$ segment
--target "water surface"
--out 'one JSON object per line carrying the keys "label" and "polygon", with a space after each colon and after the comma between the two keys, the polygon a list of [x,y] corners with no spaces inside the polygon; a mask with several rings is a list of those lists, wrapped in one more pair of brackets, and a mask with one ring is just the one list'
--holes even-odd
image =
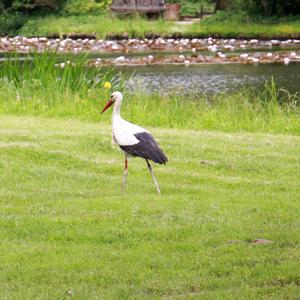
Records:
{"label": "water surface", "polygon": [[259,89],[263,87],[266,81],[270,81],[273,78],[278,88],[283,88],[292,93],[300,92],[300,64],[295,63],[287,66],[280,64],[271,64],[252,66],[254,65],[230,64],[215,64],[191,66],[174,66],[170,65],[154,66],[122,67],[121,70],[133,75],[127,83],[128,88],[134,91],[135,89],[144,90],[145,92],[174,93],[213,93],[234,92],[246,87],[256,88]]}

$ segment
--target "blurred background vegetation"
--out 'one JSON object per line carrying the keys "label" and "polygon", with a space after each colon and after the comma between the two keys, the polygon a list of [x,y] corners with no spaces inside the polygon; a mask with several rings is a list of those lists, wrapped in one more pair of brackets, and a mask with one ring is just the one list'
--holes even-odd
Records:
{"label": "blurred background vegetation", "polygon": [[[205,19],[205,24],[221,22],[225,19],[239,20],[241,22],[257,21],[276,22],[283,20],[295,20],[295,16],[300,16],[300,0],[166,0],[166,2],[173,3],[180,3],[181,7],[180,16],[198,17],[202,9],[206,13],[217,13],[207,22]],[[13,35],[21,33],[20,29],[26,24],[26,29],[35,23],[35,19],[52,15],[62,17],[92,15],[107,16],[109,13],[109,8],[112,0],[64,0],[60,1],[54,0],[0,0],[0,35]]]}
{"label": "blurred background vegetation", "polygon": [[111,0],[64,0],[60,1],[52,0],[1,0],[0,3],[1,8],[7,12],[19,12],[32,14],[37,13],[41,13],[45,14],[50,13],[57,13],[57,12],[69,14],[81,14],[93,12],[102,12],[108,9],[109,5],[111,4]]}
{"label": "blurred background vegetation", "polygon": [[[182,13],[184,14],[191,15],[198,11],[202,5],[206,8],[217,10],[238,11],[244,11],[250,14],[257,14],[267,16],[281,16],[293,14],[299,14],[300,10],[300,0],[165,0],[169,3],[180,3],[183,9]],[[64,0],[60,1],[52,0],[0,0],[0,7],[2,12],[21,13],[31,14],[37,13],[41,14],[54,13],[72,14],[97,13],[102,13],[107,11],[112,0]]]}

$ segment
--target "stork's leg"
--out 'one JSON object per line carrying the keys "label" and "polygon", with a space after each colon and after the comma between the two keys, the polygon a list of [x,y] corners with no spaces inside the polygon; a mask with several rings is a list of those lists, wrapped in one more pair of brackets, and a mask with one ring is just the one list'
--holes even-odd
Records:
{"label": "stork's leg", "polygon": [[128,173],[128,161],[125,155],[125,163],[124,174],[123,181],[121,189],[121,191],[123,191],[125,187],[126,183],[126,181]]}
{"label": "stork's leg", "polygon": [[159,194],[161,194],[159,186],[156,178],[154,174],[151,166],[148,160],[146,158],[147,165],[150,173],[152,177],[157,190]]}

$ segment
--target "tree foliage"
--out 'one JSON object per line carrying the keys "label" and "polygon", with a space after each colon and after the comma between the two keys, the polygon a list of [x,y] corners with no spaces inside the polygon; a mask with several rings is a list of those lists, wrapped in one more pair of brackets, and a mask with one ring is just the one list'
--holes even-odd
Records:
{"label": "tree foliage", "polygon": [[62,6],[64,2],[65,1],[47,0],[0,0],[0,6],[5,10],[10,12],[14,12],[18,11],[23,12],[28,12],[38,10],[54,11],[58,11]]}
{"label": "tree foliage", "polygon": [[246,5],[247,5],[246,8],[252,13],[256,13],[256,12],[264,15],[267,16],[279,15],[280,16],[292,14],[300,14],[300,1],[298,0],[249,0],[245,1]]}
{"label": "tree foliage", "polygon": [[216,10],[230,10],[247,12],[250,14],[254,14],[268,16],[274,16],[295,15],[300,14],[300,0],[215,0]]}
{"label": "tree foliage", "polygon": [[56,12],[60,10],[67,13],[74,14],[79,14],[86,13],[94,11],[99,11],[107,9],[112,0],[63,0],[59,1],[55,0],[0,0],[0,8],[5,11],[10,12],[26,12],[30,13],[35,11]]}
{"label": "tree foliage", "polygon": [[111,3],[111,0],[67,0],[65,4],[63,9],[64,13],[71,14],[82,14],[86,13],[97,12],[106,11]]}
{"label": "tree foliage", "polygon": [[[187,7],[192,6],[197,7],[201,4],[206,4],[214,3],[216,10],[220,10],[239,11],[246,12],[253,15],[274,16],[295,15],[300,14],[300,0],[166,0],[166,2],[178,2]],[[31,0],[0,0],[0,8],[2,11],[15,12],[25,12],[29,13],[37,11],[52,12],[62,11],[66,13],[73,14],[88,13],[90,12],[107,10],[112,0]]]}

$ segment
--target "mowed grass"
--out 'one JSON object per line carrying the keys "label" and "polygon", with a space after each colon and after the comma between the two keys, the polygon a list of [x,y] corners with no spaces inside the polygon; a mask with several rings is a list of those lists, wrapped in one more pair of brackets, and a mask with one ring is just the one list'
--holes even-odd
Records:
{"label": "mowed grass", "polygon": [[296,17],[275,22],[267,19],[264,22],[256,20],[252,20],[248,17],[237,15],[223,14],[219,13],[202,21],[191,24],[179,24],[173,21],[165,21],[161,19],[150,21],[144,18],[136,16],[129,18],[118,18],[114,16],[98,15],[58,16],[49,16],[29,19],[17,33],[26,36],[50,36],[54,34],[62,36],[65,34],[93,34],[100,38],[110,38],[117,35],[121,36],[124,34],[129,37],[142,38],[151,34],[166,36],[174,34],[175,36],[198,37],[206,38],[209,36],[221,37],[254,38],[298,38],[300,31],[300,20]]}
{"label": "mowed grass", "polygon": [[84,15],[80,16],[52,16],[36,18],[28,21],[21,29],[19,33],[26,36],[47,35],[58,34],[62,36],[64,34],[80,34],[84,33],[89,34],[94,34],[99,38],[105,38],[109,35],[122,34],[126,33],[130,37],[144,37],[145,34],[153,32],[159,34],[164,34],[172,32],[173,22],[164,21],[163,19],[152,21],[136,16],[129,18],[120,19],[116,17],[101,15]]}
{"label": "mowed grass", "polygon": [[186,31],[192,34],[196,34],[204,37],[208,35],[219,37],[255,38],[269,39],[272,38],[295,38],[299,37],[300,29],[300,20],[299,16],[292,16],[275,20],[270,18],[262,18],[258,16],[253,16],[251,17],[241,12],[240,13],[232,14],[228,12],[222,12],[220,11],[210,17],[203,19],[201,22],[192,24]]}
{"label": "mowed grass", "polygon": [[300,21],[286,22],[271,24],[265,24],[257,22],[248,23],[228,21],[216,23],[206,24],[197,23],[193,24],[186,30],[185,34],[188,34],[203,37],[209,36],[222,37],[255,38],[259,37],[260,38],[270,39],[271,38],[295,38],[300,36]]}
{"label": "mowed grass", "polygon": [[[124,192],[120,191],[123,163],[122,153],[111,146],[110,127],[106,119],[100,123],[88,123],[76,120],[63,120],[35,117],[0,116],[0,214],[0,299],[7,299],[151,299],[300,299],[300,184],[300,136],[254,133],[224,133],[213,131],[196,131],[156,128],[151,130],[171,160],[167,166],[155,166],[154,170],[162,188],[162,196],[157,194],[145,164],[141,159],[129,161],[128,189]],[[251,241],[258,238],[271,239],[272,243],[254,245]]]}

